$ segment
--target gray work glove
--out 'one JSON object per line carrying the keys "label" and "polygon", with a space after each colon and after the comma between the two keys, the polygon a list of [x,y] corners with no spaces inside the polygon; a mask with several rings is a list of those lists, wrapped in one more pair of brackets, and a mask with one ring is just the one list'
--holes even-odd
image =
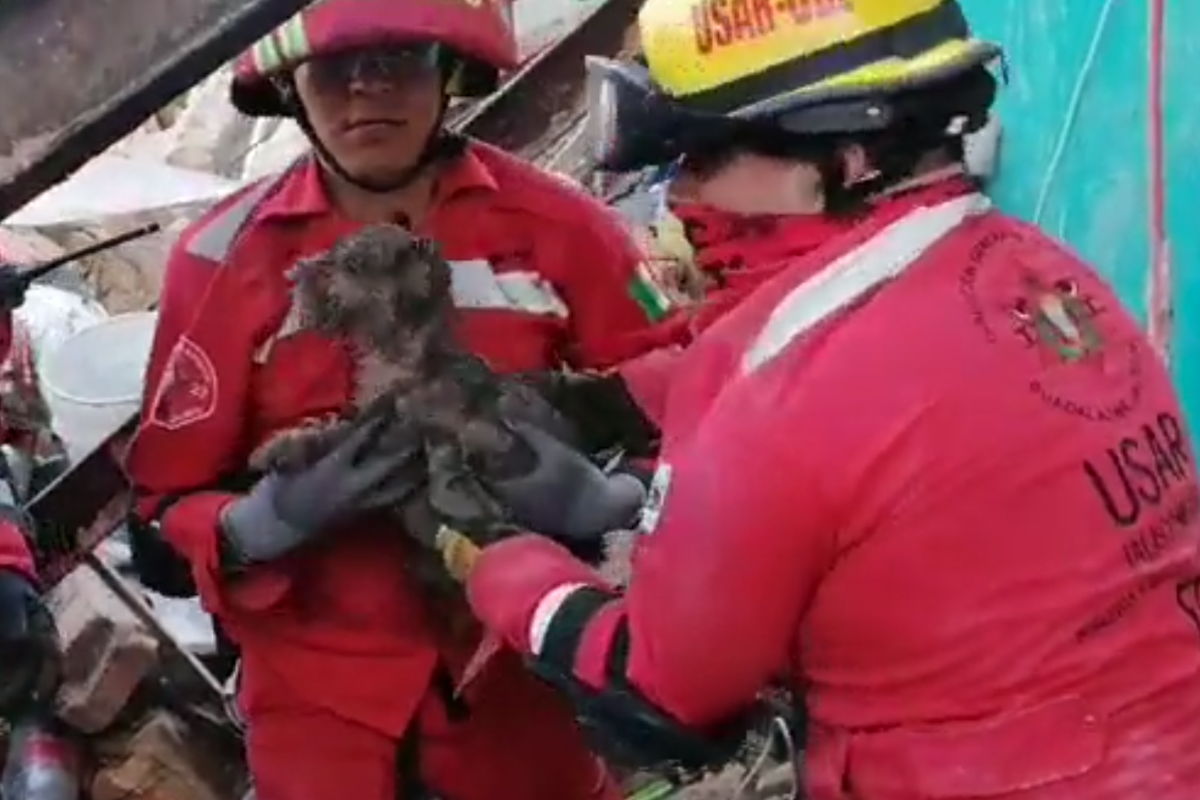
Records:
{"label": "gray work glove", "polygon": [[661,433],[634,399],[620,374],[616,372],[566,372],[555,370],[521,374],[517,379],[534,389],[578,432],[576,438],[584,451],[593,454],[620,451],[635,457],[655,456],[658,451]]}
{"label": "gray work glove", "polygon": [[485,473],[480,476],[491,492],[510,512],[512,522],[531,531],[554,538],[565,543],[597,540],[607,532],[633,526],[646,498],[646,491],[641,482],[631,475],[607,473],[585,455],[544,431],[517,421],[512,428],[525,450],[525,468],[518,471],[504,470],[503,474]]}
{"label": "gray work glove", "polygon": [[386,417],[378,417],[360,424],[335,449],[304,470],[291,474],[268,473],[248,494],[228,506],[222,516],[222,555],[226,565],[236,568],[278,559],[330,528],[357,515],[400,505],[425,482],[424,443],[418,426]]}

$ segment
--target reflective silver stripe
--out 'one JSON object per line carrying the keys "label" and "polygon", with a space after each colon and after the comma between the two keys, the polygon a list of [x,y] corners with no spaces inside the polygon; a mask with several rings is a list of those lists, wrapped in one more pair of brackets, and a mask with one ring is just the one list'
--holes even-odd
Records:
{"label": "reflective silver stripe", "polygon": [[565,318],[569,317],[569,309],[552,285],[543,276],[531,271],[497,273],[488,261],[480,259],[450,262],[452,283],[451,291],[454,303],[458,308],[508,310],[529,314]]}
{"label": "reflective silver stripe", "polygon": [[242,685],[242,663],[240,659],[235,662],[234,669],[222,687],[222,699],[225,713],[227,718],[239,733],[244,733],[247,729],[245,718],[242,712],[240,697]]}
{"label": "reflective silver stripe", "polygon": [[[509,310],[534,315],[569,318],[569,309],[552,285],[538,273],[530,271],[497,273],[486,259],[451,261],[452,295],[455,305],[460,308]],[[222,264],[229,256],[240,233],[258,207],[289,174],[289,170],[278,176],[264,180],[252,187],[227,207],[204,222],[203,227],[192,236],[186,248],[187,253]]]}
{"label": "reflective silver stripe", "polygon": [[185,249],[189,254],[223,264],[230,254],[239,234],[257,208],[291,171],[289,170],[280,175],[264,179],[249,189],[228,206],[202,223],[202,227],[192,236]]}
{"label": "reflective silver stripe", "polygon": [[587,584],[576,582],[557,585],[545,594],[538,602],[530,619],[528,634],[529,640],[529,651],[531,655],[536,656],[540,655],[544,647],[546,638],[557,614],[570,597],[580,590],[588,588]]}
{"label": "reflective silver stripe", "polygon": [[882,284],[899,275],[939,241],[971,217],[988,211],[992,205],[985,195],[971,194],[931,207],[919,208],[901,218],[794,289],[777,305],[742,359],[742,373],[747,374],[756,371],[782,352],[790,343],[823,321]]}

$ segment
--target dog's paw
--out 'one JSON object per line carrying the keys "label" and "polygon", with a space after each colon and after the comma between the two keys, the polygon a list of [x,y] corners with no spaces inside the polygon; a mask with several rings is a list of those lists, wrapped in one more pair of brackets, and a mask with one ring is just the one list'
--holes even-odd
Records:
{"label": "dog's paw", "polygon": [[253,451],[249,460],[250,469],[261,472],[273,471],[284,474],[295,473],[314,463],[333,449],[344,434],[347,423],[340,420],[310,420],[296,427],[278,432]]}

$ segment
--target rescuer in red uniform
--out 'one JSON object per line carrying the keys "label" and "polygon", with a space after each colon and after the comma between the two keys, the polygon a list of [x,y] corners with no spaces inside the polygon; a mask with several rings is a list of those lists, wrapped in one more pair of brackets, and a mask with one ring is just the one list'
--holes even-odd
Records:
{"label": "rescuer in red uniform", "polygon": [[[636,226],[645,232],[647,259],[643,269],[652,273],[646,288],[661,287],[657,307],[662,311],[652,328],[625,338],[618,367],[585,373],[548,373],[537,378],[547,396],[576,422],[588,450],[604,452],[618,446],[628,454],[647,455],[654,451],[663,395],[677,359],[691,342],[796,258],[803,256],[851,228],[853,219],[813,211],[809,206],[766,201],[759,175],[751,173],[718,180],[704,180],[726,155],[719,149],[698,148],[690,157],[687,171],[673,169],[650,196],[657,208],[630,210]],[[639,119],[621,119],[621,135],[634,140],[635,150],[614,141],[594,154],[597,166],[617,173],[640,167],[646,151],[637,149]],[[612,72],[608,61],[589,57],[588,66],[595,106],[588,117],[594,123],[606,119],[602,87]],[[594,138],[604,141],[601,131]]]}
{"label": "rescuer in red uniform", "polygon": [[451,641],[432,623],[403,566],[410,544],[394,524],[354,521],[410,493],[416,480],[409,462],[371,452],[377,430],[363,430],[334,457],[295,477],[245,475],[249,453],[274,433],[346,409],[352,390],[352,362],[346,348],[315,333],[279,334],[290,300],[287,272],[299,258],[321,251],[366,223],[395,221],[436,242],[451,265],[461,338],[499,371],[602,366],[619,357],[619,338],[648,324],[635,287],[639,254],[617,217],[584,194],[493,148],[446,133],[441,125],[451,94],[486,94],[515,60],[515,43],[497,1],[419,0],[330,0],[314,5],[258,45],[237,67],[232,100],[246,114],[291,116],[306,130],[315,151],[286,172],[227,199],[183,234],[168,264],[141,428],[131,448],[128,466],[139,497],[134,517],[142,538],[160,536],[187,558],[201,599],[241,650],[243,679],[240,703],[248,724],[249,755],[259,800],[303,800],[343,795],[372,800],[430,793],[453,799],[571,800],[609,796],[612,784],[575,729],[568,704],[525,672],[517,656],[500,657],[458,697],[452,689],[475,642]]}
{"label": "rescuer in red uniform", "polygon": [[[727,46],[700,53],[690,27],[704,0],[647,0],[639,19],[648,68],[610,66],[614,130],[653,130],[643,141],[672,143],[684,151],[725,146],[725,160],[706,180],[754,175],[766,201],[791,202],[807,189],[812,207],[856,220],[852,231],[785,268],[699,337],[676,366],[664,403],[662,456],[641,521],[642,536],[627,589],[619,592],[552,539],[517,535],[464,560],[461,548],[446,548],[447,562],[466,576],[475,612],[572,698],[587,724],[663,758],[702,761],[711,754],[696,742],[723,734],[772,683],[805,697],[809,721],[803,777],[811,800],[1192,800],[1200,783],[1200,500],[1193,447],[1170,379],[1143,332],[1095,270],[1035,228],[1001,214],[961,176],[961,136],[984,122],[996,85],[986,66],[1000,50],[973,37],[953,0],[870,0],[802,6],[808,13],[766,15],[772,26],[713,37]],[[529,437],[539,464],[522,487],[481,478],[535,530],[554,526],[555,496],[601,497],[607,476],[548,437]],[[641,126],[621,125],[621,109],[640,110]],[[440,522],[472,530],[448,512]]]}
{"label": "rescuer in red uniform", "polygon": [[[32,522],[20,511],[12,475],[6,459],[0,454],[0,719],[12,718],[39,701],[47,698],[55,677],[57,641],[53,620],[41,597],[33,558],[28,541],[32,535]],[[27,337],[18,328],[13,313],[25,300],[24,288],[13,282],[9,296],[0,297],[0,373],[12,384],[3,388],[10,392],[36,392],[36,383],[31,376],[23,382],[25,365],[32,366]],[[21,447],[33,445],[37,435],[0,414],[0,443]],[[0,269],[16,269],[8,264],[0,264]]]}
{"label": "rescuer in red uniform", "polygon": [[[629,453],[643,453],[649,448],[648,429],[632,418],[626,404],[637,403],[638,415],[655,421],[660,414],[661,396],[669,382],[674,363],[686,347],[791,261],[823,245],[849,228],[851,220],[819,213],[783,214],[778,208],[762,211],[762,189],[749,180],[732,185],[700,181],[695,164],[687,171],[673,179],[666,188],[654,239],[669,239],[670,257],[684,263],[664,264],[660,269],[675,275],[655,275],[654,285],[689,289],[690,297],[665,297],[665,314],[648,330],[626,338],[619,367],[601,372],[547,375],[547,393],[565,410],[571,411],[590,448],[598,451],[619,445]],[[601,62],[591,62],[597,76],[606,75]],[[658,242],[650,241],[651,263]],[[623,163],[617,159],[609,165],[619,170]]]}
{"label": "rescuer in red uniform", "polygon": [[0,444],[9,445],[26,454],[37,456],[52,454],[58,450],[49,429],[48,414],[41,393],[37,372],[37,339],[27,319],[20,319],[15,312],[25,303],[28,286],[17,277],[23,269],[0,251]]}
{"label": "rescuer in red uniform", "polygon": [[57,673],[57,638],[52,617],[41,599],[32,556],[27,543],[32,524],[17,507],[7,479],[3,478],[0,495],[0,719],[12,718],[39,702],[50,697]]}

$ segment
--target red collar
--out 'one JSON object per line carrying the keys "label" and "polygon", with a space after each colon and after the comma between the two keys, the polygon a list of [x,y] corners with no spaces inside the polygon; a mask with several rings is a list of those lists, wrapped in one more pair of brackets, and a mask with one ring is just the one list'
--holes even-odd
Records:
{"label": "red collar", "polygon": [[[332,215],[338,213],[331,202],[322,177],[322,169],[315,157],[309,155],[294,164],[279,189],[271,194],[259,208],[258,221],[285,220]],[[464,193],[479,190],[493,192],[498,190],[498,184],[492,173],[475,152],[475,145],[471,143],[459,158],[442,164],[435,191],[434,206],[441,205]]]}
{"label": "red collar", "polygon": [[713,324],[761,285],[798,262],[808,264],[812,275],[827,267],[834,255],[826,247],[844,248],[847,236],[860,237],[891,223],[918,207],[934,205],[977,191],[971,181],[957,176],[874,200],[860,219],[833,219],[822,215],[768,216],[741,216],[697,206],[675,206],[674,211],[684,224],[694,249],[696,266],[714,280],[715,285],[709,287],[703,303],[686,312],[693,335]]}

